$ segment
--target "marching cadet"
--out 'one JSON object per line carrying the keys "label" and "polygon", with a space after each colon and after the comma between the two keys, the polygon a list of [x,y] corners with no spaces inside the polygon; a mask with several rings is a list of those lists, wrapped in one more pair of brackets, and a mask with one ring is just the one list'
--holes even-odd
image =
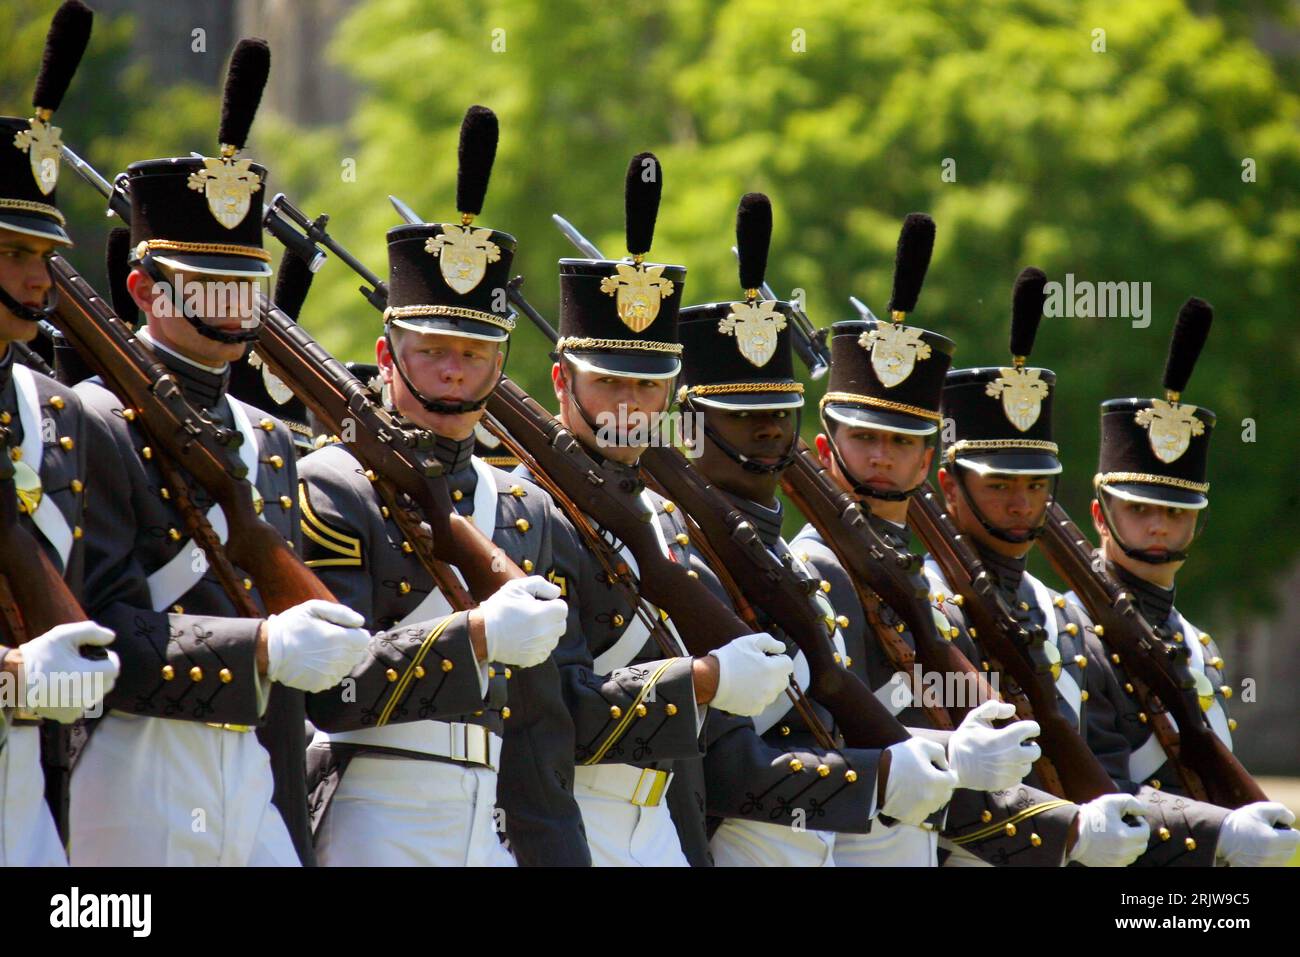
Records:
{"label": "marching cadet", "polygon": [[[655,607],[640,608],[612,577],[589,539],[567,521],[556,524],[554,580],[562,585],[570,610],[568,627],[556,655],[576,731],[576,791],[594,864],[602,866],[677,866],[709,864],[704,819],[699,798],[706,704],[740,715],[756,715],[787,687],[792,665],[781,644],[767,634],[742,635],[710,655],[692,659],[676,633],[691,623],[663,620]],[[693,560],[685,518],[675,505],[644,486],[636,465],[671,402],[673,382],[682,368],[677,326],[686,268],[647,262],[662,186],[662,170],[652,153],[635,155],[628,168],[626,192],[628,260],[560,259],[560,334],[552,377],[561,423],[579,439],[613,486],[637,489],[656,526],[664,554],[685,565]],[[592,524],[589,533],[604,536],[612,552],[632,570],[638,568],[634,556],[608,532]],[[569,513],[574,522],[587,523],[585,516]]]}
{"label": "marching cadet", "polygon": [[[115,632],[124,672],[73,774],[71,859],[75,865],[295,865],[310,856],[302,766],[303,692],[337,685],[365,652],[367,637],[359,614],[332,602],[310,601],[264,619],[241,618],[193,541],[138,419],[117,396],[93,380],[76,386],[87,412],[87,459],[111,464],[86,480],[86,589],[88,612]],[[290,434],[280,422],[226,394],[230,366],[255,335],[251,293],[270,273],[258,211],[268,171],[236,155],[246,138],[270,65],[265,41],[243,40],[231,60],[217,158],[182,157],[135,162],[127,170],[131,209],[129,293],[147,318],[138,335],[172,376],[191,404],[244,437],[238,452],[268,522],[299,547],[295,460]],[[238,289],[232,308],[196,307],[196,292],[230,287]],[[225,521],[202,488],[192,487],[196,506],[220,528]],[[243,584],[260,605],[256,582]],[[268,738],[250,733],[266,722]]]}
{"label": "marching cadet", "polygon": [[[752,720],[711,711],[706,732],[706,801],[709,814],[723,819],[712,836],[711,849],[718,865],[834,865],[834,846],[840,833],[867,833],[879,813],[916,826],[948,802],[957,781],[940,742],[913,737],[882,751],[850,748],[829,752],[817,746],[811,729],[783,695]],[[682,404],[703,421],[703,439],[696,465],[752,525],[771,553],[808,579],[814,576],[781,538],[782,508],[775,495],[780,474],[793,460],[803,388],[794,378],[787,303],[759,299],[771,230],[771,205],[762,194],[749,194],[741,200],[737,230],[743,300],[683,308],[679,330],[684,348]],[[804,656],[775,628],[794,658],[796,678],[805,685],[808,673]],[[837,616],[820,589],[814,596],[832,622]],[[831,635],[839,656],[847,654],[840,628]],[[832,724],[824,708],[812,703],[824,726]]]}
{"label": "marching cadet", "polygon": [[[899,243],[889,325],[865,320],[835,323],[829,336],[832,358],[828,389],[820,404],[823,432],[816,437],[817,454],[831,479],[865,506],[871,527],[892,547],[912,551],[907,521],[908,499],[925,483],[934,455],[944,377],[952,361],[954,342],[935,332],[902,324],[906,315],[914,310],[933,243],[933,221],[921,213],[906,219]],[[1033,828],[988,831],[982,824],[971,834],[944,832],[984,860],[1027,865],[1056,865],[1063,861],[1067,836],[1078,811],[1071,805],[1044,806],[1053,796],[1019,785],[1042,752],[1030,739],[1038,733],[1038,723],[1024,720],[994,730],[990,721],[1014,716],[1014,705],[988,701],[972,711],[947,741],[948,758],[960,781],[947,816],[947,822],[978,821],[985,811],[1002,821],[1029,807],[1038,807]],[[791,546],[829,588],[842,622],[849,663],[908,728],[934,728],[933,722],[913,698],[911,676],[901,673],[872,634],[850,576],[811,523],[797,534]],[[834,853],[836,865],[936,864],[939,832],[897,824],[882,826],[865,835],[838,835]],[[913,636],[892,608],[880,607],[882,624],[899,630],[901,640],[914,647]],[[970,658],[975,650],[967,643],[960,650]]]}
{"label": "marching cadet", "polygon": [[[82,497],[86,472],[82,404],[69,388],[16,362],[16,344],[30,342],[38,335],[39,321],[51,315],[48,257],[55,250],[72,245],[54,196],[59,172],[58,130],[51,122],[90,38],[92,12],[77,0],[69,0],[56,12],[47,39],[44,63],[36,88],[33,118],[0,118],[0,426],[6,433],[12,480],[0,483],[0,494],[17,496],[19,518],[75,593],[80,587],[83,560]],[[42,727],[43,720],[69,725],[111,689],[120,668],[116,653],[96,662],[81,656],[81,647],[110,644],[113,632],[91,622],[61,625],[15,648],[9,621],[0,622],[0,867],[65,865],[66,801],[63,730],[57,725]],[[41,692],[42,687],[84,694],[80,700],[60,701]],[[102,676],[98,689],[95,681],[65,682],[61,675]],[[42,747],[47,751],[47,771],[42,770]]]}
{"label": "marching cadet", "polygon": [[[1106,768],[1122,793],[1106,795],[1082,805],[1067,859],[1092,866],[1210,866],[1213,860],[1227,810],[1205,803],[1179,798],[1172,800],[1155,788],[1127,777],[1131,743],[1113,727],[1113,717],[1125,703],[1111,699],[1116,685],[1106,674],[1111,666],[1086,614],[1026,571],[1027,556],[1042,528],[1061,468],[1051,427],[1056,378],[1050,370],[1025,366],[1041,318],[1046,276],[1031,267],[1018,277],[1013,306],[1010,367],[966,369],[947,373],[941,408],[954,427],[938,476],[950,515],[959,531],[971,540],[1013,614],[1028,627],[1043,627],[1054,663],[1058,705]],[[927,563],[937,603],[956,628],[970,637],[964,614],[954,602],[944,600],[952,591],[932,559]]]}
{"label": "marching cadet", "polygon": [[[484,107],[471,107],[462,126],[458,196],[460,223],[407,224],[388,231],[389,301],[376,351],[383,384],[397,413],[429,433],[457,509],[531,576],[506,585],[472,612],[454,614],[365,473],[343,444],[328,446],[302,459],[300,499],[308,562],[341,599],[359,612],[375,636],[343,689],[312,697],[308,713],[319,730],[309,750],[309,781],[319,861],[327,865],[487,865],[591,863],[573,791],[573,725],[562,700],[552,651],[564,630],[567,610],[560,588],[540,576],[550,571],[555,508],[536,486],[487,465],[472,454],[484,405],[501,374],[513,321],[504,293],[517,241],[506,233],[471,225],[483,204],[497,141],[497,117]],[[498,839],[503,828],[515,856]]]}
{"label": "marching cadet", "polygon": [[[1180,401],[1214,316],[1210,304],[1192,297],[1181,308],[1173,334],[1164,376],[1165,399],[1120,398],[1102,402],[1100,456],[1090,513],[1098,533],[1103,572],[1124,586],[1134,598],[1139,613],[1172,650],[1182,645],[1209,725],[1230,750],[1236,722],[1225,714],[1231,690],[1225,680],[1224,661],[1211,637],[1194,626],[1175,608],[1175,579],[1198,532],[1198,518],[1208,504],[1208,446],[1216,420],[1213,411]],[[1093,709],[1095,722],[1127,740],[1127,765],[1117,769],[1117,777],[1174,795],[1185,794],[1178,775],[1149,724],[1142,720],[1144,708],[1121,661],[1090,661],[1106,678],[1107,692]],[[1221,824],[1215,860],[1238,866],[1284,866],[1300,842],[1292,811],[1276,802],[1256,802],[1232,811]]]}

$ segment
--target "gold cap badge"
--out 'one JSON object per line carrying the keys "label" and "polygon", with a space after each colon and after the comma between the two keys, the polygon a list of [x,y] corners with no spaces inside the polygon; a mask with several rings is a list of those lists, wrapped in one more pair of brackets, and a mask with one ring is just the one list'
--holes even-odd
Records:
{"label": "gold cap badge", "polygon": [[1167,464],[1174,462],[1187,451],[1192,437],[1204,434],[1205,430],[1204,423],[1194,415],[1196,406],[1168,402],[1160,399],[1152,399],[1152,408],[1142,409],[1136,413],[1135,422],[1148,430],[1150,444],[1155,457]]}
{"label": "gold cap badge", "polygon": [[741,355],[758,368],[763,366],[775,355],[778,339],[778,333],[786,327],[787,323],[784,315],[775,311],[776,300],[732,302],[731,313],[720,321],[718,328],[719,333],[735,335]]}
{"label": "gold cap badge", "polygon": [[986,395],[994,398],[1001,397],[1003,409],[1009,421],[1018,429],[1023,432],[1031,428],[1040,416],[1042,401],[1050,394],[1049,384],[1041,379],[1040,370],[1021,367],[1000,368],[1000,376],[986,386]]}

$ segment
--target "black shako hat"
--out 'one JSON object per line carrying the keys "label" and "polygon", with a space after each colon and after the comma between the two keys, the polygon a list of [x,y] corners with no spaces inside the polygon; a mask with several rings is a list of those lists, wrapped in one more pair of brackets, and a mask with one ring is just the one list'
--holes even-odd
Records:
{"label": "black shako hat", "polygon": [[227,71],[218,141],[221,147],[217,157],[177,157],[133,162],[127,170],[131,208],[131,265],[155,264],[168,271],[235,278],[263,278],[271,276],[270,256],[262,242],[262,204],[267,176],[267,168],[237,156],[245,144],[269,74],[270,53],[265,39],[244,37],[236,46]]}
{"label": "black shako hat", "polygon": [[0,117],[0,228],[69,245],[73,242],[65,230],[66,220],[56,205],[56,187],[60,170],[61,129],[51,124],[52,114],[59,107],[84,54],[92,29],[93,13],[79,0],[67,0],[56,12],[51,23],[32,101],[36,113],[30,118]]}
{"label": "black shako hat", "polygon": [[902,324],[904,319],[915,307],[933,250],[935,228],[933,220],[923,213],[907,215],[898,239],[889,322],[846,321],[833,324],[829,335],[832,358],[828,388],[820,403],[823,419],[843,424],[923,436],[935,434],[940,423],[940,400],[955,348],[953,341],[936,333]]}
{"label": "black shako hat", "polygon": [[389,267],[389,296],[383,319],[395,327],[420,332],[435,332],[493,341],[507,340],[516,323],[507,296],[507,284],[517,243],[513,235],[472,225],[475,216],[481,213],[497,149],[500,128],[494,111],[479,105],[468,108],[461,126],[458,156],[457,206],[461,222],[410,224],[394,227],[387,232]]}
{"label": "black shako hat", "polygon": [[680,333],[683,349],[683,383],[678,398],[706,407],[753,411],[802,408],[804,402],[802,385],[794,377],[789,302],[761,299],[758,291],[764,280],[772,230],[772,208],[767,195],[750,192],[741,198],[737,213],[736,229],[740,282],[746,299],[692,306],[681,310]]}
{"label": "black shako hat", "polygon": [[1046,274],[1034,267],[1027,267],[1017,276],[1013,296],[1010,344],[1013,366],[953,370],[947,374],[942,400],[942,415],[954,421],[953,441],[944,448],[945,462],[960,464],[980,473],[1053,475],[1061,473],[1058,448],[1052,437],[1052,403],[1056,377],[1049,369],[1026,367],[1025,362],[1032,350],[1045,299]]}
{"label": "black shako hat", "polygon": [[654,153],[642,152],[630,159],[625,182],[625,214],[626,244],[630,257],[619,261],[566,258],[559,261],[560,297],[558,351],[580,369],[613,375],[654,379],[671,379],[680,373],[682,348],[678,339],[678,316],[684,292],[685,266],[646,263],[651,246],[663,187],[663,169]]}
{"label": "black shako hat", "polygon": [[1126,500],[1187,509],[1202,509],[1208,504],[1209,485],[1206,480],[1210,439],[1217,416],[1210,410],[1179,402],[1213,322],[1213,307],[1202,299],[1190,298],[1182,305],[1173,331],[1163,379],[1166,399],[1123,398],[1107,400],[1101,404],[1101,434],[1099,468],[1093,485]]}

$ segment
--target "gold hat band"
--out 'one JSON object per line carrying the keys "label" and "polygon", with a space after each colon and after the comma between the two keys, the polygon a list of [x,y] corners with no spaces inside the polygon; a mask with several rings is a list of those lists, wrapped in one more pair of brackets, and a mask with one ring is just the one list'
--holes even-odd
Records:
{"label": "gold hat band", "polygon": [[1210,483],[1197,482],[1179,478],[1148,473],[1122,472],[1098,473],[1094,478],[1094,487],[1115,484],[1130,483],[1159,485],[1181,489],[1202,494],[1208,494]]}
{"label": "gold hat band", "polygon": [[804,390],[802,383],[764,382],[754,382],[752,383],[728,383],[712,385],[702,385],[682,388],[681,395],[698,395],[703,396],[721,394],[752,393],[793,393],[802,394]]}
{"label": "gold hat band", "polygon": [[471,319],[494,325],[508,332],[513,331],[516,324],[513,318],[500,316],[492,313],[460,307],[441,305],[409,305],[398,307],[389,307],[385,309],[383,316],[385,323],[394,319],[441,316]]}
{"label": "gold hat band", "polygon": [[0,199],[0,209],[8,209],[19,212],[28,212],[40,214],[53,218],[61,227],[66,226],[66,218],[55,206],[33,201],[14,199]]}
{"label": "gold hat band", "polygon": [[161,239],[150,239],[138,243],[134,251],[136,257],[141,258],[148,253],[160,251],[199,254],[232,255],[256,259],[270,263],[271,254],[263,248],[234,244],[190,242]]}
{"label": "gold hat band", "polygon": [[680,355],[684,347],[679,343],[664,342],[653,340],[634,340],[574,337],[561,337],[557,342],[557,351],[574,350],[624,350],[660,352],[673,355]]}
{"label": "gold hat band", "polygon": [[846,392],[833,391],[825,394],[820,401],[819,409],[823,410],[828,403],[840,403],[860,404],[910,415],[940,424],[942,420],[941,414],[918,406],[895,402],[873,396]]}
{"label": "gold hat band", "polygon": [[1043,440],[1013,439],[999,439],[995,440],[960,440],[947,449],[945,458],[951,463],[961,454],[968,452],[991,451],[1042,451],[1057,457],[1060,449],[1056,443]]}

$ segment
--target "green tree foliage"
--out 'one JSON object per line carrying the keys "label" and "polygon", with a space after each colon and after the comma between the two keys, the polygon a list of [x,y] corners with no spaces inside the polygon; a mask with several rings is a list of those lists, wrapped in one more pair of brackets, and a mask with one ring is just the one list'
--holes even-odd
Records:
{"label": "green tree foliage", "polygon": [[[126,15],[112,17],[97,13],[85,57],[55,118],[64,142],[110,180],[132,161],[215,150],[219,115],[219,93],[190,84],[162,83],[151,76],[148,62],[133,62],[129,53],[134,20]],[[31,116],[31,98],[50,20],[58,4],[45,0],[12,0],[0,6],[0,35],[11,38],[5,58],[0,59],[0,112],[15,116]],[[116,218],[105,220],[105,201],[65,163],[61,169],[57,197],[76,245],[70,254],[73,264],[97,285],[104,276],[103,246],[109,227],[122,225]],[[225,57],[225,50],[200,55]]]}
{"label": "green tree foliage", "polygon": [[[387,272],[383,232],[398,222],[385,197],[395,192],[431,221],[454,217],[456,131],[465,107],[484,102],[501,116],[502,142],[481,224],[504,229],[521,240],[516,266],[534,303],[553,318],[557,294],[555,260],[574,253],[548,220],[552,211],[567,215],[611,256],[622,252],[622,174],[632,153],[652,148],[665,163],[664,203],[653,259],[688,264],[687,302],[728,298],[739,290],[730,248],[736,199],[747,189],[769,192],[777,213],[769,280],[783,296],[801,290],[810,315],[822,324],[853,317],[846,298],[856,293],[881,314],[887,301],[894,243],[905,213],[926,210],[939,224],[934,263],[915,320],[958,340],[958,366],[1005,362],[1011,281],[1023,265],[1038,264],[1054,279],[1151,282],[1150,327],[1115,319],[1046,319],[1033,358],[1059,372],[1058,435],[1066,468],[1060,496],[1083,525],[1096,459],[1098,403],[1109,396],[1157,394],[1169,330],[1182,299],[1198,294],[1217,306],[1217,327],[1185,398],[1220,415],[1211,461],[1214,507],[1208,531],[1183,575],[1182,603],[1194,618],[1243,609],[1267,599],[1261,566],[1294,561],[1300,424],[1291,412],[1300,352],[1292,321],[1300,285],[1295,263],[1300,216],[1291,200],[1300,185],[1300,111],[1292,56],[1273,62],[1251,42],[1259,16],[1294,24],[1286,4],[997,0],[980,4],[935,0],[896,3],[669,0],[602,5],[572,0],[436,5],[417,0],[363,0],[339,27],[327,55],[360,85],[358,107],[344,128],[302,131],[263,116],[255,132],[255,155],[271,166],[271,192],[283,188],[310,213],[329,211],[332,232],[381,275]],[[73,89],[65,122],[70,142],[83,143],[70,116],[85,101],[108,115],[83,116],[92,146],[113,162],[210,146],[210,126],[191,91],[158,91],[133,101],[130,70]],[[321,271],[303,318],[343,358],[371,359],[379,318],[356,293],[356,277],[335,261]],[[522,321],[511,356],[511,373],[539,397],[549,396],[545,341]],[[21,54],[0,65],[4,85],[32,75],[35,30],[17,15]],[[813,431],[820,384],[811,385],[804,432]],[[1242,442],[1244,419],[1255,421],[1257,442]],[[1242,179],[1249,159],[1256,181]]]}

